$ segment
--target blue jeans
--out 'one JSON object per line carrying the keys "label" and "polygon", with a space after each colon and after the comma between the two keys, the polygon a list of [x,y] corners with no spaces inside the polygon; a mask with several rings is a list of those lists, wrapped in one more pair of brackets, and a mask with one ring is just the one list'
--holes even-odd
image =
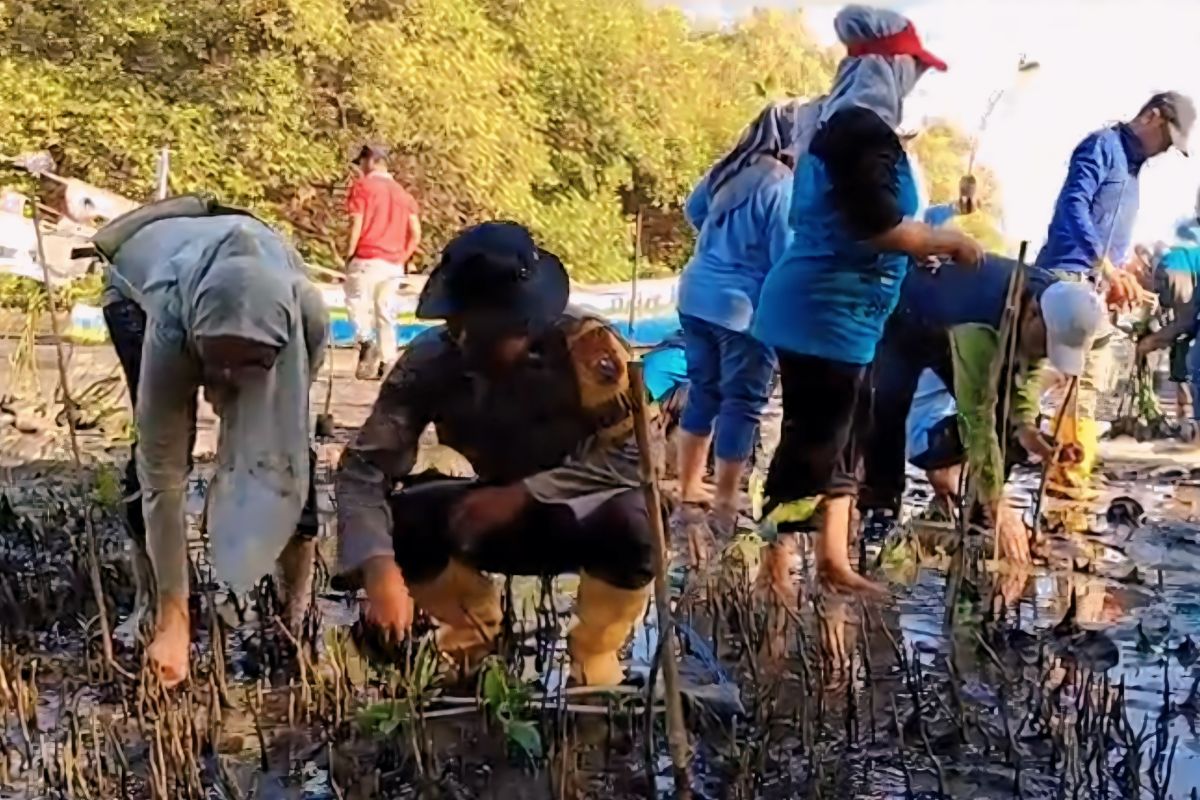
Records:
{"label": "blue jeans", "polygon": [[[1200,337],[1192,340],[1187,356],[1186,362],[1189,379],[1193,393],[1197,391],[1196,387],[1200,387]],[[1194,396],[1192,407],[1192,416],[1195,421],[1200,422],[1200,405]]]}
{"label": "blue jeans", "polygon": [[747,333],[738,333],[694,317],[680,314],[684,336],[689,386],[687,402],[680,424],[684,431],[697,436],[707,436],[715,431],[714,451],[717,458],[726,461],[745,461],[751,456],[761,414],[768,401],[776,366],[774,351]]}

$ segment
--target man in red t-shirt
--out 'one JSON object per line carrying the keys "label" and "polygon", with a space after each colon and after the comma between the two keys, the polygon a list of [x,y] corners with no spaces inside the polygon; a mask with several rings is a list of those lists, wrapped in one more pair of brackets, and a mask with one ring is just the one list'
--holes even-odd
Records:
{"label": "man in red t-shirt", "polygon": [[350,186],[346,207],[351,221],[347,257],[346,299],[360,346],[356,377],[361,380],[377,380],[398,355],[392,302],[406,272],[407,264],[420,243],[421,233],[417,202],[388,172],[388,148],[377,144],[368,144],[363,146],[355,162],[362,174]]}

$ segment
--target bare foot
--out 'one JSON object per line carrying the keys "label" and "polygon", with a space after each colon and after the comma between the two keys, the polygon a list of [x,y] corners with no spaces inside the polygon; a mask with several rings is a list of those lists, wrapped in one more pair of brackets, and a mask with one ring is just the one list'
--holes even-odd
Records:
{"label": "bare foot", "polygon": [[875,597],[883,597],[887,595],[887,589],[882,585],[868,579],[858,574],[848,564],[836,564],[828,562],[819,562],[817,566],[818,576],[825,587],[834,590]]}
{"label": "bare foot", "polygon": [[152,666],[156,670],[164,688],[172,688],[183,682],[188,675],[190,650],[190,623],[186,598],[163,598],[159,604],[158,615],[154,639],[147,649],[147,655]]}
{"label": "bare foot", "polygon": [[764,601],[773,599],[790,607],[796,607],[796,589],[791,576],[791,570],[796,544],[792,536],[783,536],[777,541],[770,543],[763,549],[758,573],[755,584],[755,594]]}

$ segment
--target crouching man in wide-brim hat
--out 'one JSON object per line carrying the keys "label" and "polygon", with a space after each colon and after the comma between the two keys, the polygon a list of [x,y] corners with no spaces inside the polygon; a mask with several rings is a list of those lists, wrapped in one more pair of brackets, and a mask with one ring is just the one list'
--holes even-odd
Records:
{"label": "crouching man in wide-brim hat", "polygon": [[[466,230],[449,243],[422,294],[416,314],[445,323],[419,336],[386,378],[371,414],[341,459],[337,482],[341,570],[361,579],[369,599],[368,621],[397,639],[407,632],[416,605],[440,622],[438,642],[444,652],[471,663],[489,651],[502,623],[499,588],[484,572],[529,575],[580,574],[577,621],[570,634],[571,678],[580,683],[609,686],[624,678],[618,654],[644,610],[652,577],[652,536],[638,478],[638,461],[628,394],[628,347],[604,321],[568,308],[569,281],[561,260],[537,247],[527,229],[513,223],[489,222]],[[441,443],[459,452],[472,464],[477,477],[466,479],[412,472],[422,431],[432,422]]]}

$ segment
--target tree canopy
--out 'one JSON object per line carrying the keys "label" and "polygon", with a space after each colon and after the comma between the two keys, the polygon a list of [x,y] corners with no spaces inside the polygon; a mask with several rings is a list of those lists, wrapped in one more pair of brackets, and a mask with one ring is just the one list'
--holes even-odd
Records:
{"label": "tree canopy", "polygon": [[[650,6],[641,0],[162,0],[100,4],[86,0],[8,0],[0,5],[0,101],[8,111],[0,120],[0,153],[51,148],[62,172],[138,198],[150,196],[159,148],[172,147],[172,190],[212,192],[228,203],[243,205],[290,229],[306,255],[327,261],[333,243],[342,241],[342,200],[350,154],[363,139],[381,140],[394,147],[393,170],[420,201],[426,237],[418,262],[430,264],[447,238],[463,225],[488,218],[519,219],[562,256],[577,280],[618,280],[628,276],[632,249],[631,220],[638,207],[645,211],[648,271],[677,267],[690,253],[690,236],[679,210],[692,185],[769,98],[819,95],[828,85],[838,56],[813,42],[800,12],[758,11],[729,27],[701,31],[675,9]],[[949,129],[928,138],[921,156],[931,172],[932,196],[965,165],[966,140]]]}

